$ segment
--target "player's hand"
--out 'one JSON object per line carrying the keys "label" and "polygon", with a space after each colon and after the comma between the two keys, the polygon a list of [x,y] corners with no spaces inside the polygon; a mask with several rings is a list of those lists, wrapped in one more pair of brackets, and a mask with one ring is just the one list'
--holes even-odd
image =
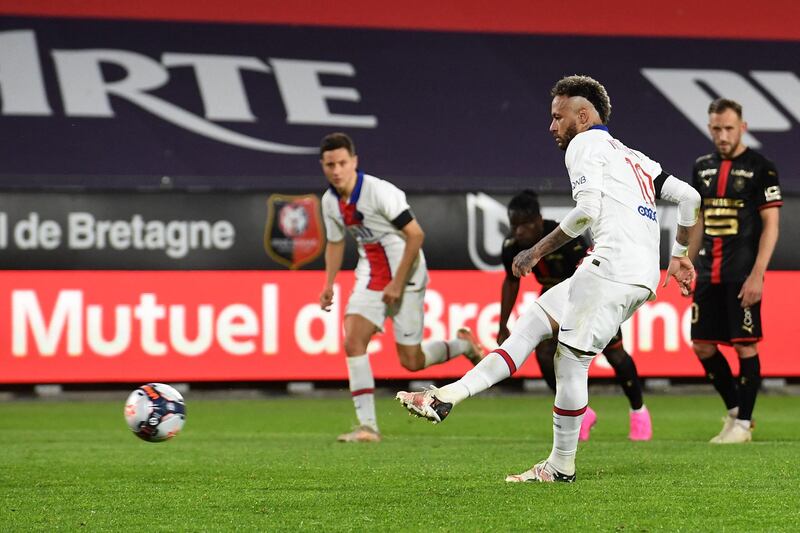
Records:
{"label": "player's hand", "polygon": [[535,255],[532,248],[519,252],[515,257],[512,264],[512,272],[516,277],[521,278],[530,273],[535,265],[537,264],[540,258]]}
{"label": "player's hand", "polygon": [[500,345],[510,336],[510,332],[506,326],[501,326],[499,329],[496,339],[497,340],[497,344]]}
{"label": "player's hand", "polygon": [[747,308],[757,303],[761,300],[763,288],[763,276],[751,273],[747,278],[741,288],[738,297],[741,301],[741,308]]}
{"label": "player's hand", "polygon": [[692,285],[696,277],[696,273],[693,265],[691,261],[688,257],[680,257],[672,256],[670,261],[666,277],[661,287],[665,287],[668,285],[670,278],[675,278],[679,286],[682,296],[690,296]]}
{"label": "player's hand", "polygon": [[333,303],[334,292],[332,287],[325,287],[320,296],[320,306],[323,311],[329,312],[330,308]]}
{"label": "player's hand", "polygon": [[383,295],[382,299],[385,304],[390,305],[394,305],[400,300],[403,291],[400,283],[397,279],[393,279],[383,290]]}

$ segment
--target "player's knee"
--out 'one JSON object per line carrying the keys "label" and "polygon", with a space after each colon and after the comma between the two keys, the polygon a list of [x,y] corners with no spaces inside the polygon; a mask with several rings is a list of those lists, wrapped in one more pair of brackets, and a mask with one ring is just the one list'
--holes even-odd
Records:
{"label": "player's knee", "polygon": [[346,337],[344,341],[344,347],[345,353],[349,356],[356,356],[365,354],[367,351],[367,346],[368,342],[365,342],[361,339],[350,337]]}
{"label": "player's knee", "polygon": [[400,364],[405,369],[411,371],[418,371],[423,369],[425,364],[424,354],[422,353],[420,348],[416,346],[412,347],[397,344],[397,351]]}
{"label": "player's knee", "polygon": [[693,343],[693,350],[697,357],[701,359],[706,359],[712,357],[717,351],[717,344],[699,343]]}
{"label": "player's knee", "polygon": [[738,357],[743,358],[751,357],[757,354],[757,344],[753,343],[734,343],[733,346],[736,352]]}
{"label": "player's knee", "polygon": [[627,352],[620,346],[616,346],[618,347],[608,348],[602,352],[603,353],[610,365],[615,368],[623,364],[628,357]]}

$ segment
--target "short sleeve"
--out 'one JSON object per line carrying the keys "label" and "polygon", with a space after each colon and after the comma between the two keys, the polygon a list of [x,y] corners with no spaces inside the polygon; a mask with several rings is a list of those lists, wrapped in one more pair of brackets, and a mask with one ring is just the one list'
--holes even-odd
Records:
{"label": "short sleeve", "polygon": [[759,175],[759,181],[757,195],[757,204],[759,209],[771,207],[778,207],[783,204],[782,195],[779,182],[779,178],[777,169],[772,161],[765,160]]}
{"label": "short sleeve", "polygon": [[394,185],[386,181],[382,180],[377,183],[379,184],[374,191],[376,196],[374,200],[379,212],[390,222],[394,221],[399,216],[405,211],[410,209],[404,192]]}
{"label": "short sleeve", "polygon": [[593,140],[591,135],[579,134],[569,144],[565,157],[565,163],[568,170],[573,199],[577,200],[577,194],[582,191],[593,189],[602,191],[604,162],[603,154],[597,142]]}
{"label": "short sleeve", "polygon": [[[338,242],[344,240],[344,229],[342,220],[334,199],[327,196],[323,198],[322,205],[323,218],[326,230],[326,237],[329,242]],[[335,206],[337,209],[333,210]]]}

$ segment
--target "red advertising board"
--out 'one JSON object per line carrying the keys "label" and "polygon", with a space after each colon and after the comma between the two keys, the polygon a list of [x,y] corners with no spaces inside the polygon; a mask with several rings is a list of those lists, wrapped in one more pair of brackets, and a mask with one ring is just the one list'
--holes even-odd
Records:
{"label": "red advertising board", "polygon": [[[329,314],[320,310],[317,302],[324,274],[320,272],[252,271],[3,271],[0,280],[0,383],[65,383],[88,382],[316,380],[345,380],[347,375],[342,352],[342,316],[345,300],[352,286],[352,272],[339,275],[335,306]],[[674,286],[660,292],[658,300],[647,304],[623,327],[626,346],[636,360],[641,376],[702,376],[701,369],[689,346],[690,300],[680,297]],[[461,325],[470,326],[487,346],[494,347],[502,273],[471,271],[434,271],[426,297],[425,338],[450,338]],[[800,272],[769,272],[763,313],[766,338],[760,348],[765,376],[800,376],[800,358],[794,357],[792,304],[800,295]],[[386,333],[376,337],[370,347],[376,378],[451,378],[461,376],[470,366],[463,358],[413,374],[403,369],[397,360],[389,326]],[[526,279],[519,306],[534,300],[538,288]],[[594,361],[591,376],[609,376],[613,373],[600,356]],[[537,363],[529,361],[516,376],[539,377]]]}

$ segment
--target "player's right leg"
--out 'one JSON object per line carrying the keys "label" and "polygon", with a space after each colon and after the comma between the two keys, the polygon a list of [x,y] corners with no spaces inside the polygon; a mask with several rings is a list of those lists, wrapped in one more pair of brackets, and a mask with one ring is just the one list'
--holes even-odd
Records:
{"label": "player's right leg", "polygon": [[[459,380],[439,389],[434,388],[419,392],[398,392],[396,397],[410,413],[438,424],[449,414],[453,407],[468,397],[476,395],[513,374],[527,359],[536,346],[543,340],[551,337],[557,324],[538,304],[532,304],[527,312],[520,317],[509,337],[500,347],[491,352]],[[558,286],[545,294],[556,291]]]}
{"label": "player's right leg", "polygon": [[381,438],[377,423],[374,394],[375,383],[367,351],[367,347],[373,334],[380,330],[385,317],[385,306],[381,299],[383,294],[378,291],[356,290],[351,295],[345,312],[344,323],[344,344],[349,380],[349,385],[359,425],[353,430],[338,437],[339,442],[379,442]]}
{"label": "player's right leg", "polygon": [[692,315],[691,336],[693,344],[693,350],[703,367],[706,375],[722,399],[727,410],[722,429],[710,442],[716,443],[729,432],[738,415],[739,403],[737,387],[729,364],[718,348],[719,342],[728,344],[730,336],[728,325],[726,301],[723,286],[706,282],[698,282],[695,289]]}

